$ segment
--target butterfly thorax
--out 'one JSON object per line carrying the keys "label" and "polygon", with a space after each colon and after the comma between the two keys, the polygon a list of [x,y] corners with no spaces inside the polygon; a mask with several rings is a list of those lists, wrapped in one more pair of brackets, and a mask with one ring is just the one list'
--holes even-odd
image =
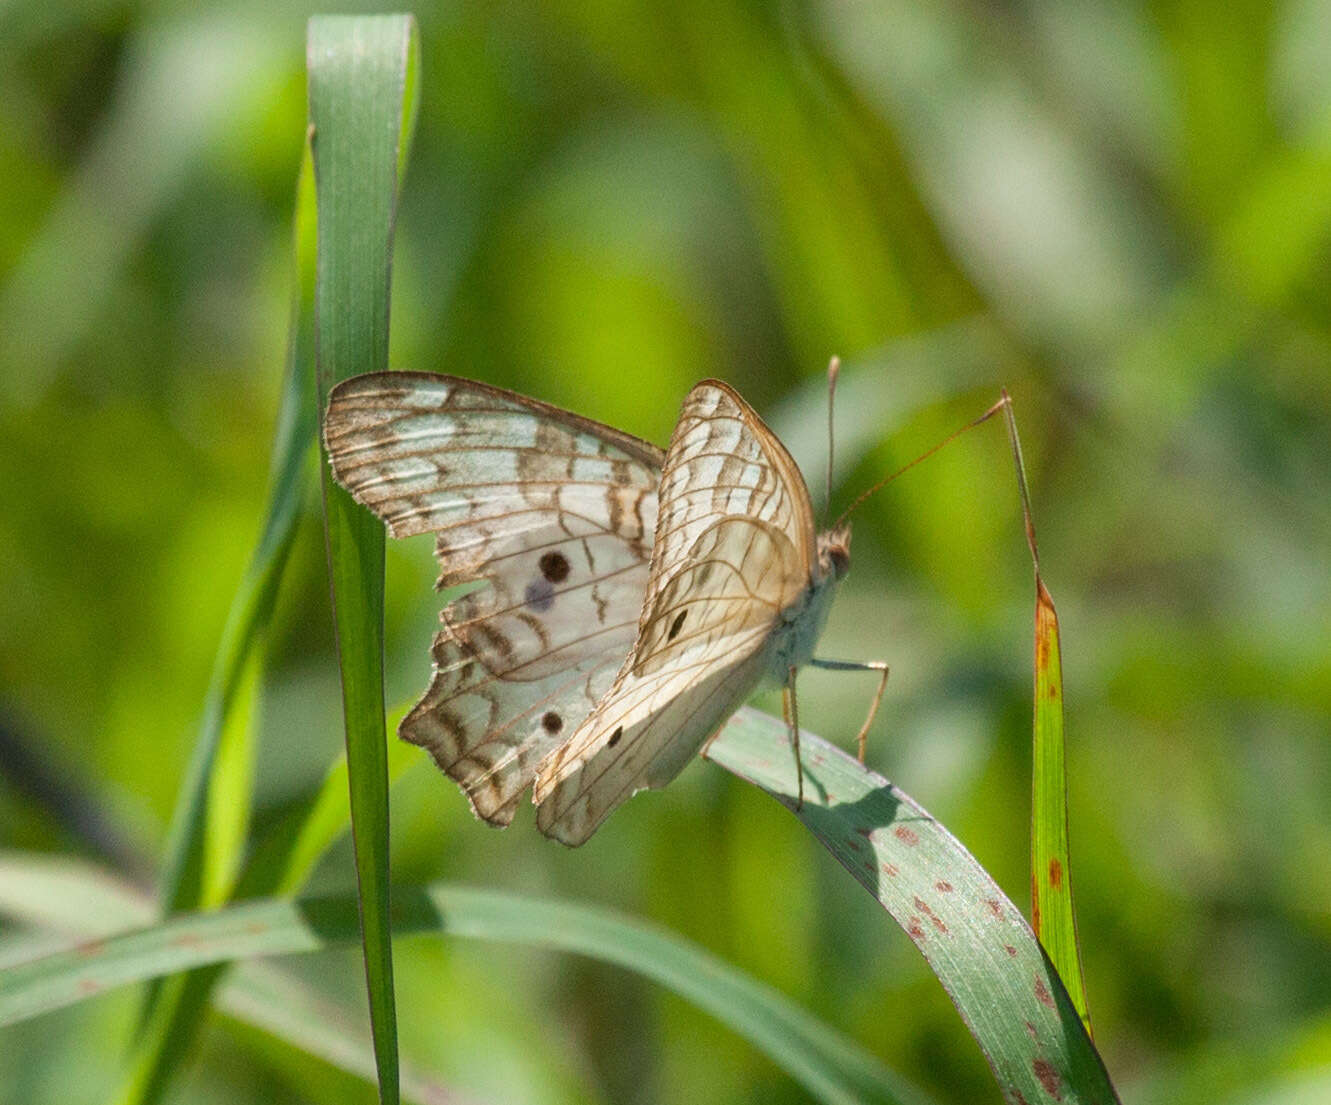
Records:
{"label": "butterfly thorax", "polygon": [[767,678],[782,685],[788,680],[790,667],[800,668],[807,664],[813,656],[829,615],[836,587],[849,569],[849,526],[818,534],[817,557],[809,583],[798,599],[783,611],[780,623],[773,633],[767,651]]}

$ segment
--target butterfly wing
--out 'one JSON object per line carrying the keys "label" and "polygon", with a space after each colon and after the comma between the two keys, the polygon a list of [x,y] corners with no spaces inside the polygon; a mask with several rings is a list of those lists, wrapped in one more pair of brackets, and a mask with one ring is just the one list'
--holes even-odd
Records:
{"label": "butterfly wing", "polygon": [[665,785],[687,764],[701,745],[750,694],[770,664],[765,647],[787,611],[809,585],[815,541],[809,493],[793,459],[742,398],[723,383],[705,380],[689,393],[668,451],[661,482],[657,532],[636,644],[610,689],[570,739],[539,766],[534,796],[540,830],[572,846],[586,841],[612,809],[638,789]]}
{"label": "butterfly wing", "polygon": [[434,672],[430,688],[398,727],[401,737],[425,748],[466,793],[478,817],[506,826],[542,758],[573,732],[608,688],[633,642],[645,587],[657,510],[657,487],[664,455],[647,442],[524,396],[461,378],[425,373],[392,372],[355,377],[332,389],[323,435],[336,480],[384,521],[393,537],[435,533],[440,589],[479,581],[488,584],[446,604],[433,645]]}

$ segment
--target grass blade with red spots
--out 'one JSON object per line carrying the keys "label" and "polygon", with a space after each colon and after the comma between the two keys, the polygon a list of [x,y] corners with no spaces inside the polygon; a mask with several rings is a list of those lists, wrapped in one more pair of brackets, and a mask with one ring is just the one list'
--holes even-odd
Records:
{"label": "grass blade with red spots", "polygon": [[943,985],[986,1058],[1007,1101],[1110,1104],[1119,1098],[1062,982],[1021,913],[959,842],[909,796],[832,744],[802,732],[805,776],[803,808],[796,810],[796,776],[783,722],[748,708],[737,714],[708,749],[708,758],[764,790],[791,809],[848,872],[870,892],[913,941]]}

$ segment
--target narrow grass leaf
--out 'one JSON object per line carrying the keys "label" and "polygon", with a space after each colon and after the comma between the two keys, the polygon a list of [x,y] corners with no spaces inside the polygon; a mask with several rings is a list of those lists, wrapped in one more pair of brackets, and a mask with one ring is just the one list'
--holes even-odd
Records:
{"label": "narrow grass leaf", "polygon": [[1066,781],[1061,648],[1055,607],[1041,576],[1039,554],[1020,440],[1011,401],[1005,389],[1003,393],[1005,418],[1016,474],[1028,546],[1031,554],[1036,588],[1031,833],[1032,925],[1036,936],[1050,956],[1089,1035],[1091,1025],[1077,936],[1072,891]]}
{"label": "narrow grass leaf", "polygon": [[256,633],[229,705],[208,790],[206,805],[207,822],[203,836],[203,882],[200,889],[201,904],[206,907],[227,902],[241,866],[250,829],[257,737],[257,717],[260,699],[266,636]]}
{"label": "narrow grass leaf", "polygon": [[[230,1030],[248,1050],[278,1069],[305,1069],[311,1058],[364,1084],[352,1086],[371,1096],[376,1079],[375,1058],[362,1022],[342,1003],[315,992],[313,988],[270,963],[239,963],[230,971],[215,1000],[216,1008],[228,1017]],[[402,1057],[400,1077],[402,1100],[416,1105],[474,1105],[474,1099],[466,1097]],[[324,1100],[360,1100],[340,1094]],[[300,1053],[293,1056],[293,1045]]]}
{"label": "narrow grass leaf", "polygon": [[737,714],[708,749],[708,758],[766,791],[791,810],[860,884],[874,896],[915,944],[945,988],[985,1056],[1007,1101],[1109,1104],[1118,1100],[1104,1067],[1058,975],[1018,909],[955,838],[910,797],[833,745],[801,730],[805,805],[797,810],[795,766],[784,723],[748,708]]}
{"label": "narrow grass leaf", "polygon": [[[6,939],[0,957],[0,975],[9,965],[68,948],[70,937],[91,942],[155,923],[155,910],[151,897],[90,862],[40,854],[0,853],[0,914],[18,920],[34,930],[26,940]],[[228,974],[213,996],[213,1005],[238,1031],[248,1026],[347,1074],[373,1084],[375,1080],[374,1058],[361,1022],[337,1001],[324,996],[271,962],[210,965],[190,971],[185,977],[192,981]],[[417,1105],[468,1105],[468,1100],[403,1060],[402,1098]],[[342,773],[339,794],[345,823],[345,777]]]}
{"label": "narrow grass leaf", "polygon": [[[415,24],[411,16],[316,16],[309,21],[307,40],[309,111],[318,201],[316,340],[320,410],[332,385],[348,376],[387,369],[392,242],[401,170],[405,166],[419,70]],[[367,986],[381,1100],[390,1105],[398,1100],[397,1040],[389,917],[388,786],[382,656],[384,541],[381,525],[334,483],[323,465],[325,521],[335,628],[341,672],[351,814]]]}
{"label": "narrow grass leaf", "polygon": [[[199,906],[208,887],[208,905],[224,899],[225,873],[234,870],[240,844],[227,817],[209,811],[248,784],[251,754],[248,715],[232,742],[225,771],[217,771],[220,744],[229,720],[249,712],[238,709],[248,670],[257,678],[263,635],[270,623],[277,591],[307,494],[316,433],[313,338],[314,242],[315,220],[312,159],[307,148],[297,188],[294,225],[295,282],[286,369],[281,394],[266,519],[250,565],[234,599],[219,650],[191,763],[177,803],[160,895],[168,913]],[[146,1006],[127,1081],[118,1100],[124,1105],[149,1105],[159,1099],[193,1040],[218,972],[209,969],[153,988]]]}
{"label": "narrow grass leaf", "polygon": [[1035,693],[1032,780],[1031,863],[1032,927],[1059,972],[1089,1034],[1091,1025],[1084,984],[1072,894],[1069,856],[1061,652],[1056,609],[1043,581],[1038,579],[1035,621]]}
{"label": "narrow grass leaf", "polygon": [[[393,925],[395,934],[434,933],[570,952],[621,966],[661,983],[733,1028],[820,1100],[838,1105],[875,1102],[923,1105],[928,1099],[892,1074],[855,1044],[772,990],[672,933],[603,909],[482,889],[438,884],[423,888],[399,889],[394,898]],[[312,951],[355,944],[358,936],[358,903],[350,896],[245,902],[211,913],[180,917],[143,929],[94,940],[11,968],[0,976],[0,1024],[7,1024],[65,1006],[128,983],[232,960]],[[26,877],[24,857],[0,857],[0,872],[14,884]]]}

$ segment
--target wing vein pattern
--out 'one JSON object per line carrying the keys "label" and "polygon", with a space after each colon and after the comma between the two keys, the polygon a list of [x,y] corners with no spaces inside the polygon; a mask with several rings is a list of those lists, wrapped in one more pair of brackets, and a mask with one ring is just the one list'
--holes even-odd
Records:
{"label": "wing vein pattern", "polygon": [[461,785],[477,815],[494,824],[507,825],[542,759],[570,737],[609,687],[634,641],[650,570],[663,452],[631,435],[511,392],[465,379],[426,373],[394,372],[358,377],[334,387],[324,425],[325,442],[336,479],[382,519],[395,538],[434,532],[441,590],[470,584],[475,589],[445,604],[432,648],[434,671],[430,687],[398,728],[402,738],[426,748],[445,772]]}

